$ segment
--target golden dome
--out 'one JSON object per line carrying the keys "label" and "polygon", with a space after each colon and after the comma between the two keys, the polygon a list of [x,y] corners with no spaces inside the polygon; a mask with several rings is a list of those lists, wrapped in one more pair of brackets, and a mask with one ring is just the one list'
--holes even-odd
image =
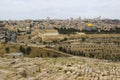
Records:
{"label": "golden dome", "polygon": [[94,25],[92,23],[88,23],[87,25],[88,27],[92,27]]}

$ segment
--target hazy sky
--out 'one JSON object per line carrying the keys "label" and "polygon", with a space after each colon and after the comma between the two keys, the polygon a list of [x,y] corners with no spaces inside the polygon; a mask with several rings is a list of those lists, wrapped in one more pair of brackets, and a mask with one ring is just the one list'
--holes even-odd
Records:
{"label": "hazy sky", "polygon": [[80,16],[83,18],[92,18],[100,16],[103,18],[115,18],[120,19],[120,0],[0,0],[0,19],[2,20],[7,19],[42,19],[47,17],[51,17],[53,20],[53,18],[60,19],[70,18],[71,17],[76,18]]}

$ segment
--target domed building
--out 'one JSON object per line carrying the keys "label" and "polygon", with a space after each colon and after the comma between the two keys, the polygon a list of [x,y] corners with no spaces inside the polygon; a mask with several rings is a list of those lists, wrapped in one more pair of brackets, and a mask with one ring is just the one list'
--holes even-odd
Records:
{"label": "domed building", "polygon": [[85,30],[89,31],[94,30],[96,30],[96,28],[92,23],[88,23],[85,29]]}
{"label": "domed building", "polygon": [[93,24],[92,23],[88,23],[87,26],[89,27],[93,27]]}

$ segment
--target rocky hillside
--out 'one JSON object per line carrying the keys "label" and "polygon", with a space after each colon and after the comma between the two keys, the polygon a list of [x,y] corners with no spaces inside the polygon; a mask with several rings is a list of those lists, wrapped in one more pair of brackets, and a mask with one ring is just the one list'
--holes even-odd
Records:
{"label": "rocky hillside", "polygon": [[30,58],[16,59],[12,59],[0,58],[0,80],[120,80],[120,62],[112,62],[95,59],[86,58],[80,57],[71,57],[67,58]]}

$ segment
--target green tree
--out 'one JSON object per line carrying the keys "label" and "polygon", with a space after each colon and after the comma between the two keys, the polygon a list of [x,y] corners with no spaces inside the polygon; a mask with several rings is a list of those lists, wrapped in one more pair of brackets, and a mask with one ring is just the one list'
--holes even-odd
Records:
{"label": "green tree", "polygon": [[27,47],[26,51],[26,55],[27,53],[29,55],[32,49],[29,47]]}
{"label": "green tree", "polygon": [[24,47],[20,46],[19,49],[19,50],[25,54],[26,51]]}
{"label": "green tree", "polygon": [[10,50],[9,47],[6,47],[5,49],[7,54],[8,53],[9,53]]}

